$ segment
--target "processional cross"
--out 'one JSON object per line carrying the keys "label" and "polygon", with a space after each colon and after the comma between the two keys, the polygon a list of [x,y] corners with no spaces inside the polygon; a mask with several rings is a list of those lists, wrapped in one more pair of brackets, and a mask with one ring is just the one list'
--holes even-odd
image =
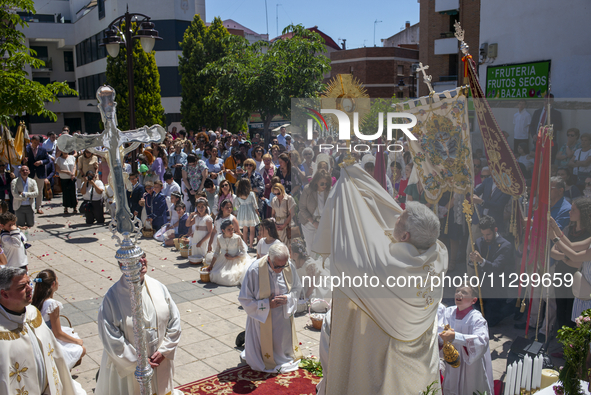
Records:
{"label": "processional cross", "polygon": [[73,136],[67,135],[60,136],[57,142],[59,150],[66,152],[77,151],[95,147],[104,146],[108,152],[110,170],[113,175],[114,182],[111,186],[116,197],[117,207],[114,221],[117,231],[122,234],[127,233],[134,233],[134,225],[126,196],[121,157],[119,147],[127,143],[161,143],[165,137],[165,129],[159,125],[154,125],[150,127],[145,126],[131,131],[122,131],[117,128],[116,107],[115,97],[117,92],[111,87],[106,85],[99,88],[96,95],[99,102],[98,106],[105,129],[101,134],[88,136],[78,135]]}
{"label": "processional cross", "polygon": [[430,67],[427,65],[423,66],[421,61],[420,63],[419,61],[419,66],[416,70],[417,73],[422,72],[423,76],[423,82],[428,86],[430,95],[435,93],[435,92],[431,84],[432,76],[426,74],[426,70]]}

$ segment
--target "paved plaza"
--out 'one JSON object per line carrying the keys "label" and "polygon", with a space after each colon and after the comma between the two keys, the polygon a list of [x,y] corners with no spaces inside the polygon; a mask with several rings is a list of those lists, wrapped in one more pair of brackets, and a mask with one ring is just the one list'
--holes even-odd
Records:
{"label": "paved plaza", "polygon": [[[96,384],[95,377],[101,361],[103,348],[98,336],[97,321],[98,310],[104,294],[122,276],[115,259],[116,243],[106,225],[86,225],[81,215],[64,215],[60,197],[44,203],[45,215],[36,215],[36,227],[30,230],[29,269],[31,273],[50,268],[56,271],[60,288],[54,297],[65,305],[61,314],[67,316],[75,330],[84,341],[87,352],[81,365],[72,370],[72,375],[91,394]],[[154,240],[142,239],[140,246],[148,254],[148,274],[166,285],[179,309],[182,321],[182,335],[175,359],[175,386],[207,377],[240,365],[239,351],[235,346],[236,336],[245,328],[246,316],[238,301],[239,288],[200,283],[199,268],[191,265],[173,249],[163,247]],[[512,338],[524,333],[513,328],[514,321],[509,317],[496,327],[490,329],[490,346],[493,360],[494,378],[499,379],[504,372],[506,360]],[[306,313],[295,318],[297,333],[305,356],[317,356],[320,332],[312,328]],[[555,360],[555,364],[560,365],[561,360]]]}

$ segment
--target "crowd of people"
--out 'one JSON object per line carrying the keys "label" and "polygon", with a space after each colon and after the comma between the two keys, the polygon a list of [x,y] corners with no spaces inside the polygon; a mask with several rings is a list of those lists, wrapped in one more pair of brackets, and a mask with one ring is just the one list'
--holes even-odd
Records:
{"label": "crowd of people", "polygon": [[[381,154],[386,165],[386,191],[407,213],[420,212],[423,217],[438,216],[439,229],[432,241],[439,239],[447,248],[448,269],[474,274],[476,270],[496,274],[518,272],[524,245],[516,242],[510,225],[517,213],[511,197],[497,188],[482,150],[473,151],[474,187],[472,195],[446,193],[436,207],[427,201],[407,143],[400,141],[405,150],[395,153],[377,151],[358,153],[326,147],[333,142],[331,136],[305,140],[301,134],[290,135],[283,126],[278,135],[265,142],[259,134],[232,133],[221,129],[184,132],[173,127],[161,144],[143,145],[134,164],[129,154],[125,159],[127,198],[131,213],[141,220],[144,232],[170,248],[179,237],[189,239],[190,256],[204,262],[212,282],[226,286],[242,285],[239,300],[249,316],[243,357],[253,369],[265,371],[290,371],[298,354],[294,332],[294,349],[283,353],[268,345],[269,339],[290,334],[294,323],[290,319],[301,301],[331,299],[327,290],[300,283],[300,276],[320,277],[329,274],[322,258],[313,248],[330,192],[341,175],[339,164],[350,154],[372,178]],[[66,153],[59,151],[53,132],[44,143],[33,135],[22,166],[7,169],[0,163],[0,193],[4,192],[3,212],[0,217],[2,247],[1,264],[27,270],[25,230],[35,224],[35,214],[43,214],[42,199],[61,192],[65,215],[81,213],[88,224],[105,223],[105,211],[113,217],[117,203],[109,183],[109,168],[100,149]],[[567,143],[554,152],[550,193],[552,254],[551,272],[566,274],[580,269],[587,282],[591,283],[591,259],[588,252],[591,241],[591,135],[573,128],[566,131]],[[455,306],[439,306],[438,319],[451,325],[447,331],[439,330],[440,344],[473,345],[462,358],[469,360],[471,384],[450,377],[445,393],[468,393],[493,389],[487,328],[497,326],[505,317],[515,314],[516,328],[526,328],[515,308],[515,295],[499,295],[498,289],[483,287],[481,294],[486,321],[480,313],[479,292],[466,284],[455,289]],[[38,272],[32,302],[63,349],[66,366],[71,369],[85,353],[82,341],[59,324],[60,303],[52,298],[60,283],[52,270]],[[546,288],[549,293],[549,313],[538,319],[538,303],[544,303],[548,294],[535,293],[530,324],[543,342],[564,325],[571,326],[582,311],[591,307],[590,300],[574,298],[568,287]],[[531,132],[532,118],[520,103],[514,121],[515,154],[528,185],[535,176]],[[123,281],[100,312],[115,321],[125,314],[125,308],[113,305],[118,294],[128,292]],[[471,224],[466,223],[461,204],[467,196],[476,207]],[[263,325],[270,311],[274,326],[271,338]],[[101,334],[105,342],[116,337],[108,323]],[[265,263],[269,266],[269,281],[258,273]],[[152,357],[156,367],[165,358],[155,352]],[[161,292],[169,306],[174,305],[165,288]],[[429,206],[429,215],[417,208],[418,203]],[[278,293],[266,295],[271,281]],[[267,350],[275,357],[268,361],[261,358]],[[107,348],[105,359],[118,353]],[[180,337],[180,328],[166,328]],[[113,372],[101,376],[104,385]],[[469,226],[475,244],[469,242]],[[121,369],[131,368],[128,362]]]}

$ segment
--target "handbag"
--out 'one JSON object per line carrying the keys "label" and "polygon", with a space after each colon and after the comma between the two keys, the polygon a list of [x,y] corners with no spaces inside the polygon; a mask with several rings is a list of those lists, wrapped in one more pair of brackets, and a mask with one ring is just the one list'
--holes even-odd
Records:
{"label": "handbag", "polygon": [[92,201],[94,189],[94,187],[92,187],[90,196],[90,200],[88,201],[85,200],[80,206],[79,210],[81,214],[85,214],[91,211],[92,211],[93,206]]}
{"label": "handbag", "polygon": [[591,284],[586,280],[581,271],[577,271],[574,275],[573,278],[572,291],[574,296],[579,299],[584,301],[591,300]]}

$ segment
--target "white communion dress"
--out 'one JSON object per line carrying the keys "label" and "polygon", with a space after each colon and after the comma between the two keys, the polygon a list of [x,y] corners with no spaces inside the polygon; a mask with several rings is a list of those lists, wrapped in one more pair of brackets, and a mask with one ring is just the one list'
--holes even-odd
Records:
{"label": "white communion dress", "polygon": [[[239,284],[251,260],[247,253],[247,247],[241,237],[235,234],[230,238],[226,238],[222,235],[217,236],[218,241],[214,254],[216,261],[210,273],[210,279],[212,283],[228,286],[235,286]],[[235,259],[229,260],[224,255],[241,256]]]}
{"label": "white communion dress", "polygon": [[[56,339],[61,347],[64,359],[67,365],[68,369],[72,369],[76,363],[81,358],[83,351],[83,347],[77,344],[64,342],[62,340]],[[58,312],[63,309],[63,305],[58,301],[50,298],[44,301],[41,311],[42,316],[48,327],[51,329],[51,324],[49,314],[53,313],[58,308]],[[75,338],[80,339],[80,337],[74,332],[72,328],[62,326],[62,331],[68,335]]]}
{"label": "white communion dress", "polygon": [[195,255],[205,257],[207,253],[209,242],[209,240],[205,240],[198,248],[197,243],[201,240],[208,234],[208,230],[207,226],[208,222],[213,224],[213,220],[210,215],[206,215],[202,217],[197,215],[195,218],[195,222],[193,225],[193,234],[190,241],[191,249],[190,255],[195,256]]}

